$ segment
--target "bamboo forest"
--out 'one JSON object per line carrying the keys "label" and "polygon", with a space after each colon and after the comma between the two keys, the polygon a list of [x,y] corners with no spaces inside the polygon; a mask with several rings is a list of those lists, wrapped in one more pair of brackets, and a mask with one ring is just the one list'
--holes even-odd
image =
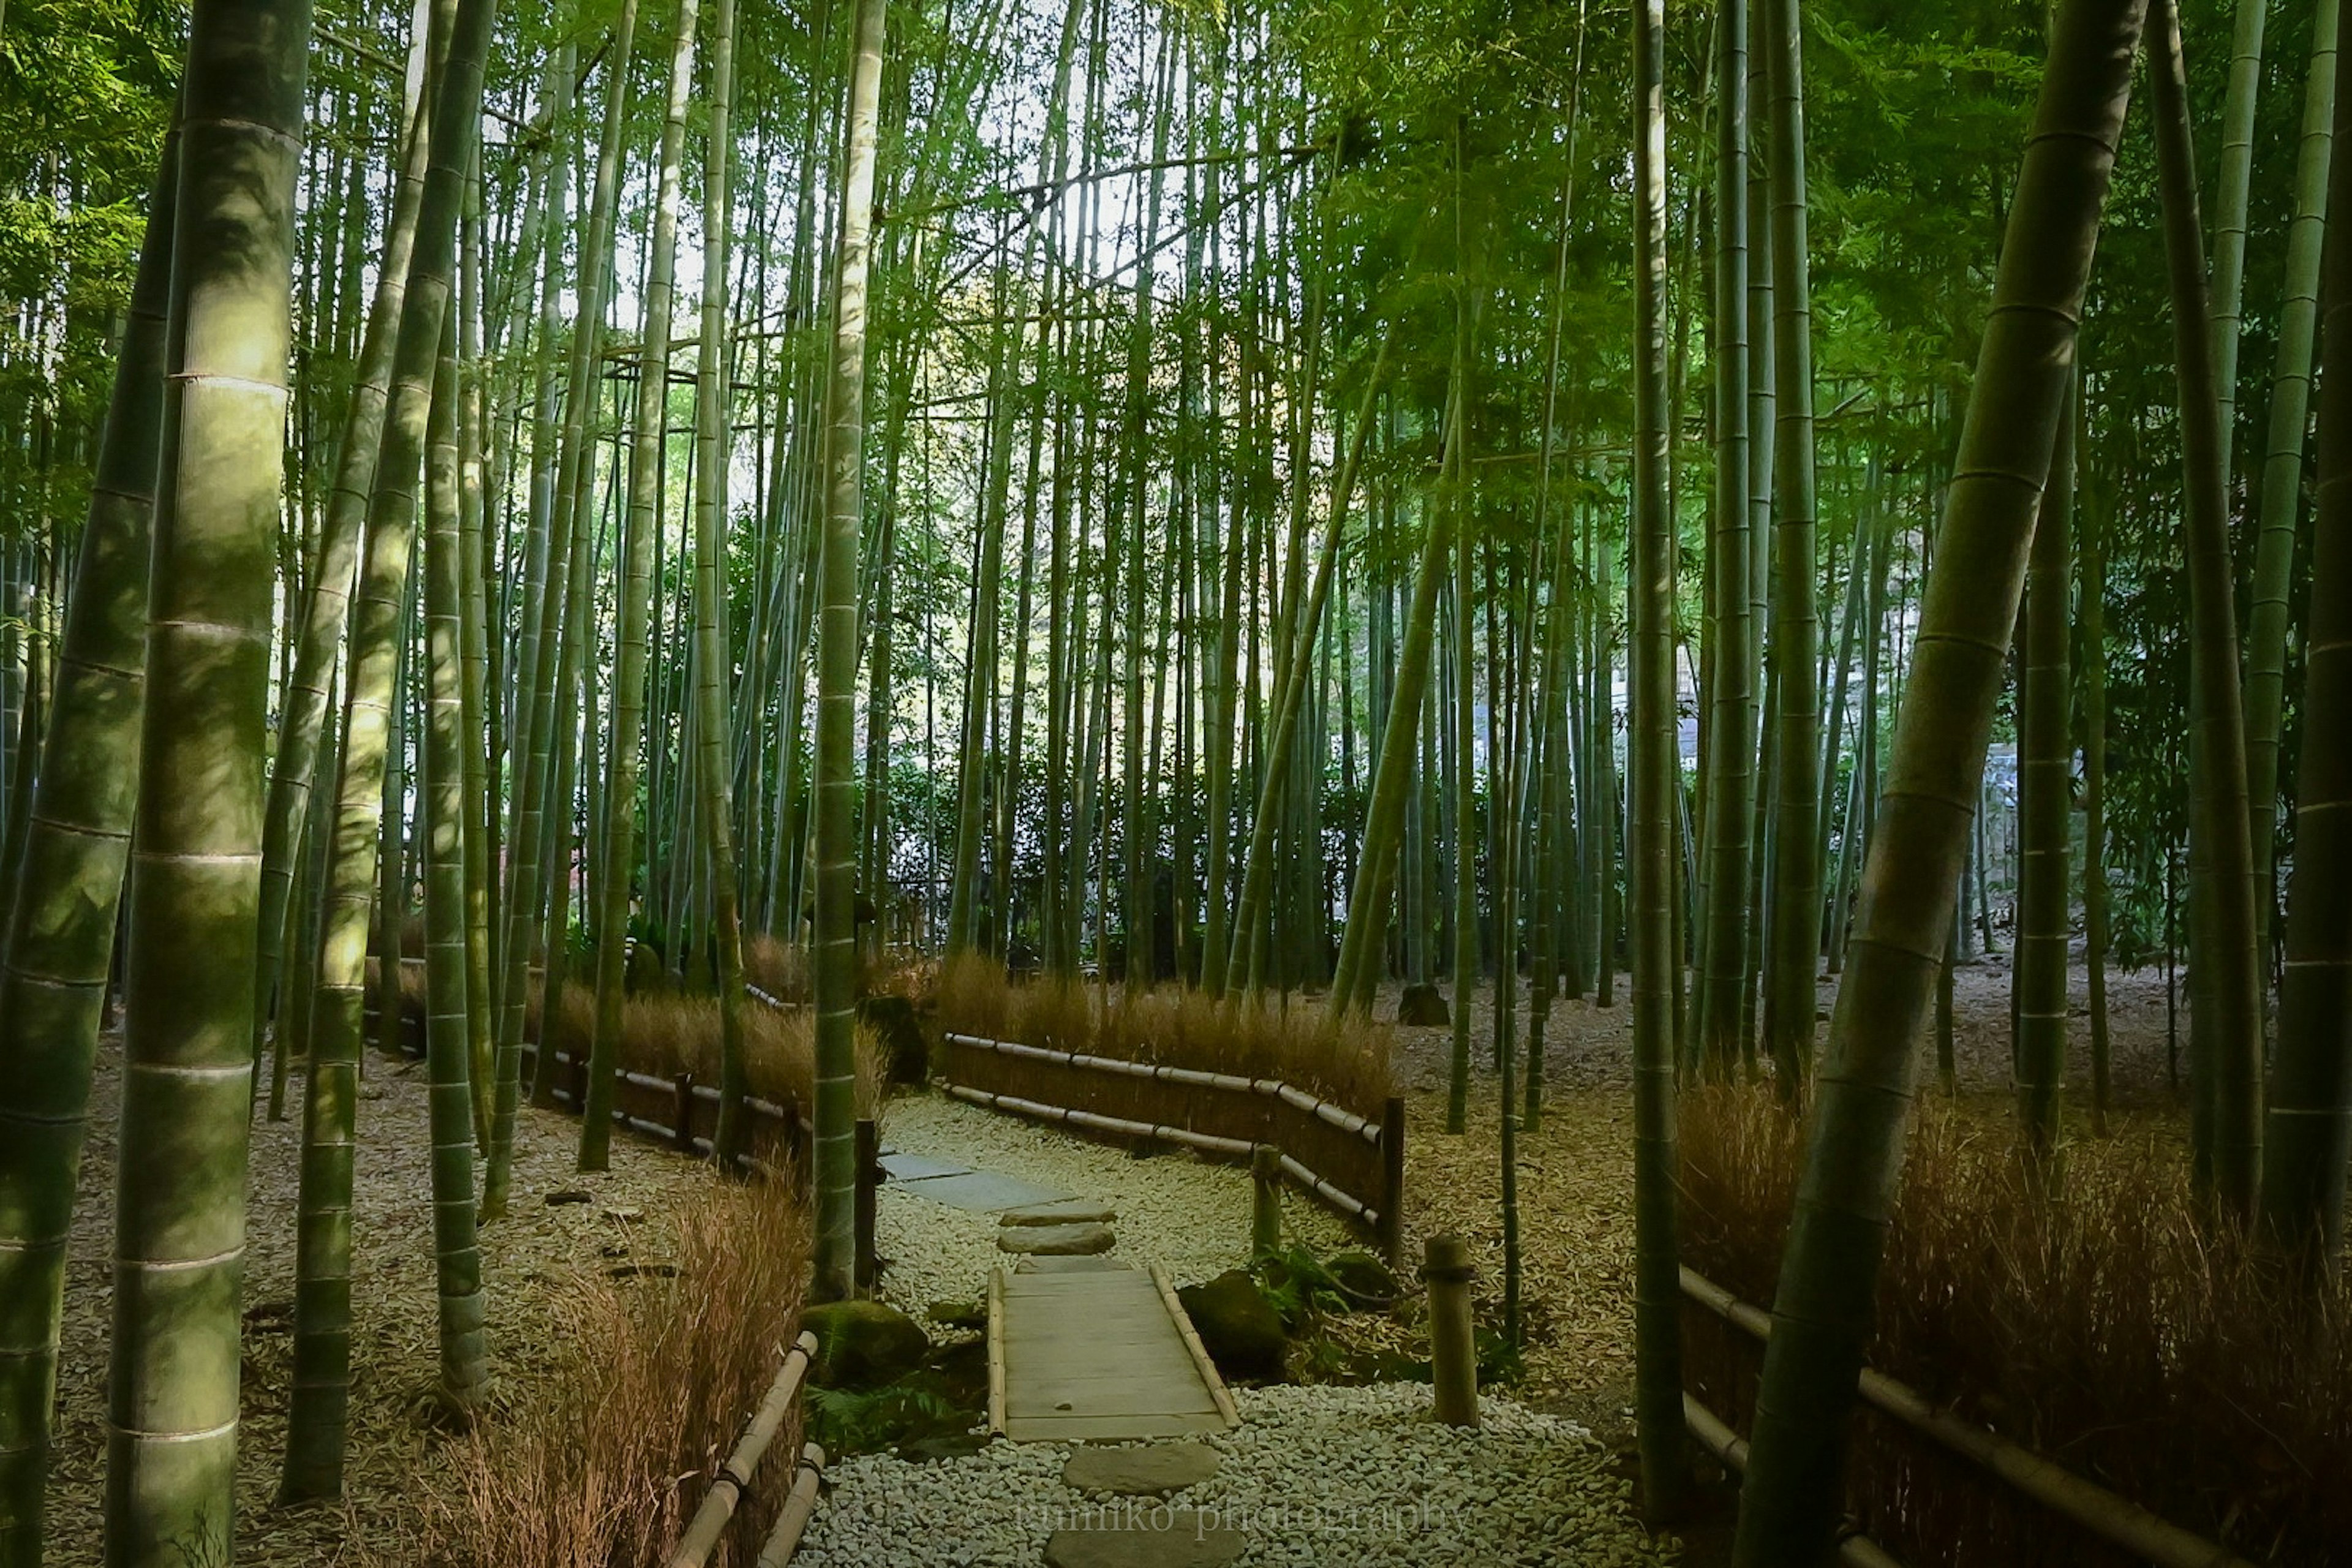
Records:
{"label": "bamboo forest", "polygon": [[0,1],[0,1568],[2352,1568],[2352,156],[2343,0],[293,0]]}

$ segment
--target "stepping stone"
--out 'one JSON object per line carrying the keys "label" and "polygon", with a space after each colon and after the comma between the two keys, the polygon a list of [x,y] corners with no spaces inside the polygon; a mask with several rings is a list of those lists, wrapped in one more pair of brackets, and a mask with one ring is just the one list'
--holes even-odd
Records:
{"label": "stepping stone", "polygon": [[1089,1255],[1108,1251],[1116,1245],[1113,1232],[1107,1226],[1097,1223],[1029,1226],[1008,1226],[1001,1228],[997,1245],[1003,1252],[1059,1256]]}
{"label": "stepping stone", "polygon": [[1139,1447],[1083,1447],[1073,1452],[1061,1477],[1065,1485],[1086,1493],[1107,1492],[1127,1495],[1166,1496],[1211,1479],[1221,1467],[1222,1456],[1217,1450],[1198,1443],[1169,1443]]}
{"label": "stepping stone", "polygon": [[908,1182],[940,1176],[968,1174],[973,1169],[968,1165],[918,1153],[893,1152],[881,1152],[877,1163],[892,1181]]}
{"label": "stepping stone", "polygon": [[898,1184],[905,1190],[956,1208],[990,1214],[1063,1199],[1070,1194],[992,1173],[974,1171],[906,1180]]}
{"label": "stepping stone", "polygon": [[1013,1271],[1018,1275],[1113,1272],[1129,1270],[1130,1265],[1108,1257],[1092,1255],[1045,1256],[1023,1255],[1016,1263]]}
{"label": "stepping stone", "polygon": [[1116,1209],[1108,1204],[1082,1198],[1072,1198],[1008,1209],[1000,1215],[1000,1224],[1010,1226],[1037,1226],[1067,1224],[1098,1223],[1108,1224],[1116,1219]]}
{"label": "stepping stone", "polygon": [[1056,1531],[1047,1542],[1044,1557],[1048,1568],[1222,1568],[1238,1559],[1249,1540],[1242,1531],[1226,1527],[1218,1514],[1144,1503],[1115,1503],[1073,1512],[1086,1523]]}

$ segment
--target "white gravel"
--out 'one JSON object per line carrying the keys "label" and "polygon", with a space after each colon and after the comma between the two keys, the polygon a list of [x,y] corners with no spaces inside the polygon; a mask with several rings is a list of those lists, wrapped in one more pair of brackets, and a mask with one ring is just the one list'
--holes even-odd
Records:
{"label": "white gravel", "polygon": [[[1114,1258],[1138,1267],[1164,1265],[1180,1284],[1198,1282],[1248,1261],[1252,1184],[1246,1169],[1205,1162],[1176,1150],[1139,1160],[1116,1148],[1072,1137],[1055,1129],[932,1093],[893,1100],[887,1107],[886,1142],[898,1152],[950,1160],[1079,1197],[1106,1201],[1116,1208]],[[887,1182],[877,1196],[877,1248],[886,1264],[880,1285],[884,1297],[918,1318],[932,1302],[981,1300],[989,1270],[1008,1259],[997,1247],[997,1216],[952,1208]],[[1286,1222],[1294,1237],[1321,1255],[1363,1245],[1335,1215],[1295,1190],[1285,1196]]]}
{"label": "white gravel", "polygon": [[[1243,1426],[1205,1440],[1226,1456],[1218,1475],[1172,1500],[1247,1535],[1243,1568],[1334,1564],[1460,1564],[1466,1568],[1633,1568],[1677,1562],[1672,1540],[1653,1541],[1630,1513],[1628,1485],[1612,1474],[1606,1454],[1583,1428],[1491,1396],[1484,1401],[1482,1430],[1465,1434],[1433,1423],[1425,1385],[1392,1384],[1370,1387],[1281,1387],[1236,1390]],[[996,1443],[974,1457],[917,1467],[886,1456],[858,1456],[834,1468],[829,1505],[820,1510],[796,1562],[812,1568],[1026,1568],[1038,1563],[1053,1531],[1101,1517],[1104,1506],[1060,1484],[1067,1445]],[[1142,1521],[1154,1506],[1148,1500],[1125,1505]]]}

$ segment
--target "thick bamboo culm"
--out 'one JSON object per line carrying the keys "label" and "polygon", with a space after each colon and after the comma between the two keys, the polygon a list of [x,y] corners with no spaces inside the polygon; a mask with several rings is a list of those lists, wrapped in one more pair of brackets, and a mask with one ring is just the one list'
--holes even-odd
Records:
{"label": "thick bamboo culm", "polygon": [[[1731,1470],[1745,1473],[1748,1443],[1687,1392],[1684,1396],[1685,1418],[1690,1433]],[[1838,1560],[1849,1568],[1902,1568],[1900,1562],[1865,1536],[1852,1533],[1842,1538],[1838,1546]]]}
{"label": "thick bamboo culm", "polygon": [[[1864,1400],[1874,1408],[1969,1461],[2021,1492],[2103,1540],[2160,1568],[2253,1568],[2228,1550],[2167,1521],[2137,1504],[2067,1471],[2031,1449],[1937,1409],[1910,1387],[1864,1367],[1857,1383]],[[1685,1267],[1680,1273],[1684,1295],[1760,1342],[1770,1338],[1770,1316]]]}
{"label": "thick bamboo culm", "polygon": [[794,1481],[775,1524],[757,1560],[756,1568],[782,1568],[792,1560],[812,1515],[823,1478],[824,1452],[815,1443],[809,1443],[803,1450]]}
{"label": "thick bamboo culm", "polygon": [[799,1395],[801,1385],[818,1344],[814,1335],[803,1331],[796,1340],[733,1452],[726,1459],[668,1562],[668,1568],[701,1568],[715,1551],[741,1499],[753,1482],[760,1464]]}
{"label": "thick bamboo culm", "polygon": [[988,1281],[987,1320],[988,1325],[988,1430],[994,1436],[1004,1433],[1006,1414],[1006,1372],[1002,1331],[1004,1281],[1003,1269],[991,1270]]}

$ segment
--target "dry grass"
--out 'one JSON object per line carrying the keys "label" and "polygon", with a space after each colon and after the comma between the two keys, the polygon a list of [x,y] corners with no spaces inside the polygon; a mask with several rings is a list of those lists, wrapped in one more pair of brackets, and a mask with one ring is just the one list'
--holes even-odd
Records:
{"label": "dry grass", "polygon": [[1320,1004],[1311,1001],[1283,1010],[1215,1000],[1190,987],[1102,988],[1049,977],[1014,985],[992,959],[968,958],[948,963],[936,983],[937,1013],[945,1030],[1046,1047],[1255,1078],[1276,1078],[1373,1119],[1392,1091],[1389,1032],[1369,1022],[1335,1031],[1327,1026]]}
{"label": "dry grass", "polygon": [[[2008,1119],[1989,1108],[1931,1106],[1919,1111],[1880,1279],[1873,1365],[2088,1477],[2256,1560],[2317,1565],[2352,1563],[2352,1290],[2340,1284],[2314,1298],[2287,1279],[2257,1244],[2201,1215],[2176,1131],[2162,1124],[2066,1149],[2063,1193],[2047,1200],[2029,1191]],[[1684,1103],[1685,1252],[1697,1268],[1749,1300],[1770,1301],[1801,1151],[1801,1132],[1762,1090],[1693,1094]]]}
{"label": "dry grass", "polygon": [[[444,1460],[418,1476],[425,1490],[424,1561],[448,1568],[592,1568],[663,1561],[772,1378],[788,1345],[808,1267],[806,1218],[784,1184],[739,1184],[716,1178],[677,1218],[677,1276],[617,1281],[584,1269],[558,1310],[562,1363],[533,1401],[452,1442]],[[754,1495],[715,1563],[750,1563],[767,1517],[788,1483],[798,1440],[789,1430],[772,1447]]]}
{"label": "dry grass", "polygon": [[[914,949],[891,947],[871,952],[861,946],[858,958],[858,993],[859,996],[901,995],[921,1005],[928,1002],[940,979],[939,960]],[[782,1002],[800,1004],[812,1000],[807,948],[763,934],[746,936],[742,959],[746,982]]]}
{"label": "dry grass", "polygon": [[[623,1069],[665,1078],[691,1072],[699,1083],[718,1082],[722,1021],[717,998],[663,993],[627,997],[624,1003],[618,1062]],[[753,1000],[741,1015],[751,1094],[780,1102],[789,1098],[804,1107],[814,1104],[814,1014],[805,1007],[777,1008]],[[591,991],[575,987],[565,990],[554,1045],[567,1054],[587,1050],[593,1032],[594,999]],[[861,1025],[857,1033],[859,1115],[875,1115],[886,1090],[887,1061],[872,1033]],[[526,1032],[539,1039],[537,998],[533,999]]]}

